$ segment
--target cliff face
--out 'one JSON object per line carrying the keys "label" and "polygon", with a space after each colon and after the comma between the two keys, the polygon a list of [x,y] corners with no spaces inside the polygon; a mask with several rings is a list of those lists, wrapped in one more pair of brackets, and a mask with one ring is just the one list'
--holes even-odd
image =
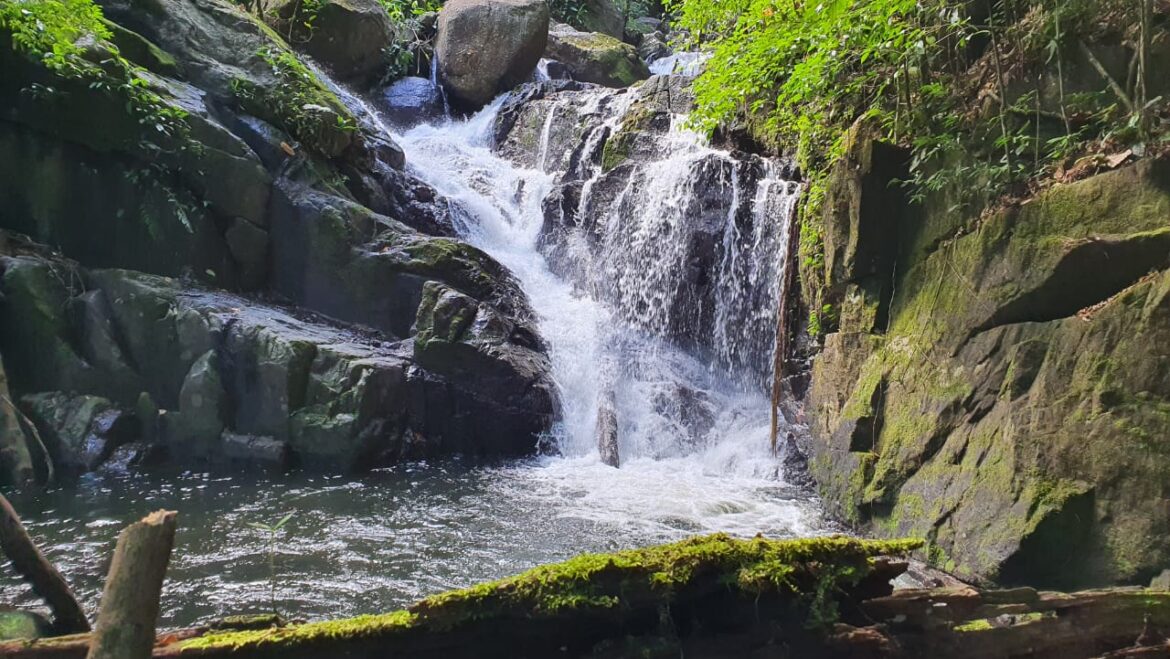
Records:
{"label": "cliff face", "polygon": [[926,556],[937,565],[974,580],[1068,586],[1144,581],[1170,563],[1170,237],[1170,162],[1154,158],[1046,191],[1025,204],[976,216],[960,213],[936,198],[911,206],[891,183],[906,169],[905,153],[874,140],[863,123],[852,130],[846,156],[831,172],[822,219],[825,257],[800,263],[807,295],[833,306],[840,320],[814,361],[806,409],[812,426],[810,465],[828,505],[868,534],[927,538]]}

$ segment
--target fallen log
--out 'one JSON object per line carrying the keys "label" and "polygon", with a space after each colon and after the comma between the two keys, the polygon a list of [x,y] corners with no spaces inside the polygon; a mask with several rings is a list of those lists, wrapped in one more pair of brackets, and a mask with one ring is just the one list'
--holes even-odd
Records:
{"label": "fallen log", "polygon": [[27,533],[16,512],[4,496],[0,494],[0,549],[7,556],[13,567],[30,585],[33,591],[44,600],[52,612],[54,631],[59,634],[66,634],[89,631],[90,626],[83,609],[65,580],[52,564],[43,555]]}
{"label": "fallen log", "polygon": [[[882,555],[901,552],[915,545],[830,538],[797,541],[743,540],[714,536],[640,550],[579,557],[561,564],[541,567],[505,580],[430,597],[407,610],[353,619],[235,631],[202,628],[159,635],[152,657],[291,659],[472,658],[681,656],[710,659],[752,656],[817,658],[1024,657],[1075,659],[1097,657],[1167,657],[1166,634],[1170,629],[1170,593],[1124,588],[1065,594],[1028,589],[989,590],[961,587],[893,591],[890,584],[908,565]],[[0,657],[16,659],[82,659],[88,636],[0,644]]]}
{"label": "fallen log", "polygon": [[150,657],[156,640],[155,631],[159,613],[161,590],[173,547],[176,527],[176,513],[172,511],[157,511],[126,528],[119,537],[101,600],[97,623],[92,637],[87,659],[146,659]]}
{"label": "fallen log", "polygon": [[599,403],[597,419],[597,429],[598,447],[601,460],[604,464],[616,468],[620,467],[619,440],[619,429],[616,411],[616,398],[611,388],[603,394],[602,399]]}

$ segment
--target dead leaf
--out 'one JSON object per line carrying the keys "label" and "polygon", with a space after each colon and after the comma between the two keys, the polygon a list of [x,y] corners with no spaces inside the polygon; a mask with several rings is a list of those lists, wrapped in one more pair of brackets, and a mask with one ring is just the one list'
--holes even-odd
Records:
{"label": "dead leaf", "polygon": [[1107,157],[1106,162],[1110,169],[1115,169],[1133,156],[1133,149],[1128,149],[1124,151]]}
{"label": "dead leaf", "polygon": [[281,141],[280,146],[281,148],[288,156],[292,157],[296,155],[296,150],[290,145],[286,142]]}

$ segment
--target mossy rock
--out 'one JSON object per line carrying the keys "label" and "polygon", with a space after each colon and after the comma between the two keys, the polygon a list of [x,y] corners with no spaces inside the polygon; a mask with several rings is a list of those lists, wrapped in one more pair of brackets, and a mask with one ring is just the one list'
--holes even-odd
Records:
{"label": "mossy rock", "polygon": [[560,28],[550,32],[546,57],[563,63],[576,80],[617,88],[630,86],[649,77],[650,73],[648,68],[638,55],[635,48],[613,37],[604,34],[580,32],[573,30]]}

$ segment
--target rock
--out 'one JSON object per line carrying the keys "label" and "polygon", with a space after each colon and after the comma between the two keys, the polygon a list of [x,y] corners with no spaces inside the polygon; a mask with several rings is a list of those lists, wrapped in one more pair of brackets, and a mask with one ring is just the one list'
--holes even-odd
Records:
{"label": "rock", "polygon": [[606,34],[581,32],[562,25],[549,32],[546,56],[564,64],[575,80],[611,87],[626,87],[649,77],[650,72],[634,47]]}
{"label": "rock", "polygon": [[617,0],[582,0],[581,5],[582,10],[577,15],[570,17],[573,26],[584,31],[601,33],[619,39],[624,38],[626,24],[625,13],[618,5]]}
{"label": "rock", "polygon": [[230,463],[249,468],[258,468],[277,473],[284,473],[291,465],[292,455],[288,444],[270,437],[225,433],[222,438],[223,456]]}
{"label": "rock", "polygon": [[46,617],[36,612],[9,608],[0,610],[0,641],[7,641],[20,639],[31,641],[49,636],[52,632],[52,624]]}
{"label": "rock", "polygon": [[825,256],[822,269],[802,264],[801,280],[841,314],[815,361],[807,408],[810,419],[809,464],[826,505],[867,533],[925,536],[933,548],[924,555],[932,564],[965,579],[1047,587],[1074,587],[1143,580],[1170,564],[1170,512],[1145,493],[1166,483],[1164,471],[1140,451],[1117,450],[1166,434],[1165,416],[1150,412],[1170,406],[1170,387],[1159,365],[1170,358],[1170,194],[1170,163],[1156,159],[1051,189],[1026,205],[988,214],[973,232],[963,231],[964,216],[932,202],[917,210],[891,195],[888,181],[899,161],[860,126],[848,138],[846,160],[830,174],[823,221]]}
{"label": "rock", "polygon": [[14,404],[3,362],[0,360],[0,484],[18,488],[34,485],[37,480],[37,466],[35,457],[40,439],[32,435],[34,429],[29,426],[20,410]]}
{"label": "rock", "polygon": [[547,45],[548,5],[544,0],[449,0],[440,13],[435,53],[439,61],[439,76],[449,95],[452,103],[463,110],[474,111],[487,104],[498,94],[508,90],[530,77]]}
{"label": "rock", "polygon": [[442,116],[444,109],[441,90],[428,79],[419,77],[406,77],[395,82],[375,95],[375,106],[391,124],[403,128],[408,128]]}
{"label": "rock", "polygon": [[107,399],[95,396],[65,394],[58,391],[25,396],[21,400],[21,405],[38,429],[57,471],[63,475],[73,476],[92,471],[108,459],[117,447],[136,440],[141,436],[141,424],[135,416],[118,409]]}
{"label": "rock", "polygon": [[243,218],[237,217],[232,222],[224,235],[230,253],[240,267],[241,284],[245,289],[260,289],[266,280],[268,268],[268,232]]}
{"label": "rock", "polygon": [[394,27],[386,10],[377,0],[328,0],[312,2],[301,0],[289,0],[270,9],[273,27],[290,41],[330,69],[338,79],[346,81],[365,81],[377,75],[387,65],[382,52],[396,39]]}
{"label": "rock", "polygon": [[1162,571],[1160,574],[1152,579],[1148,587],[1151,590],[1167,592],[1170,591],[1170,569]]}
{"label": "rock", "polygon": [[672,51],[664,39],[659,35],[655,33],[651,33],[644,36],[638,46],[637,52],[640,58],[646,62],[651,62],[671,55]]}
{"label": "rock", "polygon": [[[419,300],[397,310],[418,311],[421,340],[388,341],[387,333],[342,324],[299,310],[295,314],[236,296],[187,287],[174,280],[126,271],[87,271],[44,255],[2,256],[4,313],[0,317],[0,349],[7,349],[9,336],[28,341],[34,327],[55,334],[41,336],[43,354],[18,362],[21,380],[55,392],[67,385],[91,397],[115,393],[143,419],[154,417],[159,444],[180,465],[224,462],[223,436],[236,435],[267,437],[287,448],[288,459],[310,470],[336,473],[363,470],[405,459],[460,453],[477,456],[518,455],[533,451],[537,437],[551,426],[556,404],[543,346],[531,328],[531,314],[514,281],[481,253],[452,240],[422,237],[399,225],[393,249],[372,248],[386,274],[415,271]],[[112,304],[111,323],[142,391],[132,395],[119,390],[101,362],[83,362],[66,337],[77,335],[67,280],[85,281]],[[248,441],[253,466],[266,468],[279,462],[276,444]],[[75,404],[46,395],[46,415],[68,413]],[[427,278],[441,275],[483,297],[477,299]],[[104,406],[74,424],[102,427]],[[43,370],[55,352],[61,370]],[[71,360],[86,364],[80,375],[71,372]],[[359,265],[347,277],[365,271]],[[63,295],[62,303],[44,306]]]}

